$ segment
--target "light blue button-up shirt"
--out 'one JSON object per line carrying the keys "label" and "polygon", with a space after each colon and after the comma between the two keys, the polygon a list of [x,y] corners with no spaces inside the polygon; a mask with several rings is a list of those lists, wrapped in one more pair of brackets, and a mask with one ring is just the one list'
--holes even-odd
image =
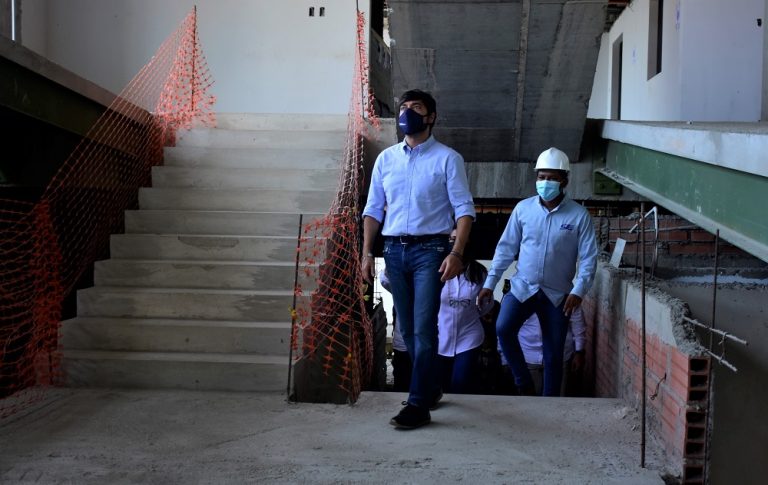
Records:
{"label": "light blue button-up shirt", "polygon": [[386,149],[378,156],[373,169],[367,203],[362,216],[369,216],[380,222],[385,221],[381,233],[386,236],[444,234],[449,234],[454,226],[454,220],[464,216],[475,217],[473,198],[469,190],[463,159],[459,153],[430,137],[424,142],[411,149],[404,141]]}
{"label": "light blue button-up shirt", "polygon": [[[518,259],[516,274],[511,279],[511,292],[521,302],[527,300],[541,289],[555,306],[559,305],[567,294],[573,294],[582,298],[589,290],[593,282],[596,268],[597,250],[595,231],[589,214],[586,209],[567,197],[551,212],[541,203],[538,195],[519,202],[513,211],[497,246],[484,288],[494,289],[502,275],[514,260]],[[578,275],[576,270],[578,260]]]}

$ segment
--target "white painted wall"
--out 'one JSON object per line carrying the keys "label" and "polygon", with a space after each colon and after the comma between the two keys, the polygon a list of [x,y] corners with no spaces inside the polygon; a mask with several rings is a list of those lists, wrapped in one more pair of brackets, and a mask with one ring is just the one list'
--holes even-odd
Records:
{"label": "white painted wall", "polygon": [[[114,92],[119,92],[148,61],[165,38],[172,33],[195,4],[198,8],[199,36],[215,83],[212,93],[217,96],[216,111],[224,112],[346,113],[349,105],[355,52],[356,18],[356,3],[347,0],[24,0],[24,12],[39,12],[25,19],[24,44],[58,64]],[[309,6],[316,6],[316,17],[308,17]],[[325,17],[317,17],[317,10],[325,6]],[[361,9],[368,10],[368,2],[361,1]]]}
{"label": "white painted wall", "polygon": [[611,79],[611,47],[616,39],[623,35],[624,48],[622,94],[622,119],[644,121],[755,121],[760,119],[762,91],[763,39],[765,24],[758,28],[756,19],[765,15],[765,0],[667,0],[664,5],[662,72],[647,80],[649,0],[635,0],[622,14],[602,40],[601,49],[588,117],[599,119],[610,119]]}
{"label": "white painted wall", "polygon": [[21,23],[22,45],[39,54],[45,56],[46,44],[46,23],[48,18],[47,7],[47,2],[43,2],[38,0],[21,0]]}
{"label": "white painted wall", "polygon": [[681,50],[686,53],[691,52],[696,54],[682,56],[682,111],[685,119],[699,121],[759,121],[761,116],[763,50],[763,35],[767,25],[757,26],[757,19],[765,16],[765,0],[698,0],[694,2],[687,0],[680,15],[684,20],[681,24],[683,43]]}

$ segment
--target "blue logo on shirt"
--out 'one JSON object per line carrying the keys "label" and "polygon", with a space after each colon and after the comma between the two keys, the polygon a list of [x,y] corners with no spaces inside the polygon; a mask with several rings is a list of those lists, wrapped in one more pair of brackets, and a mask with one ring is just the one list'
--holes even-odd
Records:
{"label": "blue logo on shirt", "polygon": [[566,230],[570,231],[574,230],[574,225],[570,224],[565,224],[565,223],[561,225],[560,229],[562,230]]}

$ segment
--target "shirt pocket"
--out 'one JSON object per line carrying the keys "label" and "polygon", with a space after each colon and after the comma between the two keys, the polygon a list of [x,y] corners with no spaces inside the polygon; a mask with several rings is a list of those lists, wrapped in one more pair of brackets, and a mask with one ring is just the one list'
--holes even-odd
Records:
{"label": "shirt pocket", "polygon": [[575,252],[578,247],[578,225],[572,222],[557,222],[550,232],[551,240],[555,250],[560,253],[568,253]]}

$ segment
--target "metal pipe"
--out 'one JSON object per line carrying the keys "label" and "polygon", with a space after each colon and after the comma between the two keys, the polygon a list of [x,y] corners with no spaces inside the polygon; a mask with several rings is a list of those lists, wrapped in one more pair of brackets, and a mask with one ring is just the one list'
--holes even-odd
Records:
{"label": "metal pipe", "polygon": [[748,346],[748,341],[742,339],[732,334],[730,334],[721,330],[712,328],[694,319],[689,318],[684,316],[683,319],[688,322],[696,326],[717,334],[723,337],[723,339],[728,339],[735,342],[743,345]]}
{"label": "metal pipe", "polygon": [[[642,403],[641,426],[641,467],[645,469],[646,435],[646,387],[647,383],[646,374],[646,330],[645,299],[646,295],[645,268],[645,217],[641,217],[640,222],[641,254],[640,252],[641,266],[641,326],[642,368],[641,385]],[[644,213],[644,202],[641,202],[641,214]]]}

